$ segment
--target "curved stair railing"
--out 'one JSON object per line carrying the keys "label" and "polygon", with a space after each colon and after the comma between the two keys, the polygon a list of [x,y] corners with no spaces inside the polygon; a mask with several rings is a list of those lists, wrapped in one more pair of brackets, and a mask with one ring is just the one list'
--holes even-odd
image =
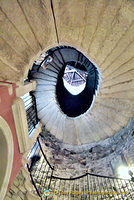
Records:
{"label": "curved stair railing", "polygon": [[41,200],[48,199],[58,199],[56,200],[63,199],[67,200],[76,199],[105,199],[103,200],[110,199],[116,199],[120,200],[125,199],[131,200],[134,199],[134,184],[131,180],[121,179],[121,178],[105,176],[88,173],[88,172],[80,176],[72,178],[67,178],[57,177],[53,175],[55,170],[53,166],[51,166],[51,165],[47,159],[43,150],[40,140],[39,136],[37,139],[35,151],[29,160],[27,164],[28,171],[29,171],[32,183],[34,186],[35,190],[32,191],[33,193],[38,195],[39,196]]}
{"label": "curved stair railing", "polygon": [[24,107],[25,106],[27,121],[28,127],[29,136],[32,132],[36,127],[39,122],[39,120],[37,114],[36,102],[35,97],[33,94],[33,92],[28,92],[30,93],[27,93],[23,96],[21,97],[24,103]]}

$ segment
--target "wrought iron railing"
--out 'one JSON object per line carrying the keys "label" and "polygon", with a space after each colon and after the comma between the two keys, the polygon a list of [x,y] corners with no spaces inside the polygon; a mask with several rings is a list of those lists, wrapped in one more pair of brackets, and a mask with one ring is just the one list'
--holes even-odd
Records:
{"label": "wrought iron railing", "polygon": [[22,98],[24,102],[26,113],[28,126],[29,136],[35,128],[39,121],[37,115],[36,105],[36,101],[34,95],[33,96],[32,92],[25,94]]}
{"label": "wrought iron railing", "polygon": [[86,199],[98,199],[98,200],[102,199],[106,200],[107,199],[117,199],[119,200],[126,199],[130,200],[134,199],[134,183],[130,180],[123,179],[115,177],[104,176],[92,174],[88,172],[80,176],[72,178],[63,178],[54,176],[54,168],[55,167],[51,166],[44,153],[41,142],[39,137],[37,140],[38,147],[35,152],[29,160],[27,164],[27,167],[29,171],[31,178],[31,180],[35,188],[36,189],[32,192],[38,195],[41,200],[48,199],[58,199],[56,200],[63,199],[67,200]]}

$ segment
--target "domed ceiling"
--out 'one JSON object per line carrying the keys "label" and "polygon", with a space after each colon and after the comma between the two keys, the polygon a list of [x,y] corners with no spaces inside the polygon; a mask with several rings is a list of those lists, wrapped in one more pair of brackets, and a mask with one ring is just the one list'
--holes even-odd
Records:
{"label": "domed ceiling", "polygon": [[[51,130],[51,126],[48,122],[50,119],[46,109],[47,122],[45,122],[48,129],[52,131],[56,137],[65,143],[76,145],[84,144],[110,137],[127,125],[130,118],[134,116],[134,30],[134,1],[130,0],[83,0],[65,1],[57,0],[51,1],[47,0],[35,1],[30,0],[26,1],[20,0],[13,1],[7,0],[0,0],[0,67],[1,71],[0,76],[0,80],[10,80],[22,82],[27,76],[29,68],[31,68],[33,61],[39,57],[40,53],[44,52],[52,47],[63,45],[73,46],[82,53],[99,67],[102,74],[102,82],[97,97],[95,98],[94,105],[90,111],[85,113],[82,117],[75,118],[75,120],[63,114],[60,123]],[[54,107],[51,111],[51,119],[55,109]],[[58,113],[57,118],[61,115]]]}

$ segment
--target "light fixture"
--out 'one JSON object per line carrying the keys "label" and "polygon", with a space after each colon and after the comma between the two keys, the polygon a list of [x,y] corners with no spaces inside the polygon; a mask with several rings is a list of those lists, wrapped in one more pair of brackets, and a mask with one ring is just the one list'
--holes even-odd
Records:
{"label": "light fixture", "polygon": [[134,182],[134,178],[133,173],[131,170],[128,170],[128,173],[131,177],[131,181]]}
{"label": "light fixture", "polygon": [[130,167],[120,166],[118,169],[118,173],[120,178],[126,179],[130,179],[130,180],[134,181],[133,173],[134,169],[134,168]]}
{"label": "light fixture", "polygon": [[73,95],[77,95],[79,94],[85,89],[86,85],[86,84],[88,73],[86,70],[86,67],[84,71],[76,68],[68,64],[67,64],[65,68],[63,79],[64,86],[68,91],[69,92]]}

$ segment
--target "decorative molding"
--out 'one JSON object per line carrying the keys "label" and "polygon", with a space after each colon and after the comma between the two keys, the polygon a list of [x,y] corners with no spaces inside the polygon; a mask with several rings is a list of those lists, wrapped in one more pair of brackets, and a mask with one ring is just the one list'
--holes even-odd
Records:
{"label": "decorative molding", "polygon": [[[2,170],[1,171],[0,169],[0,177],[1,179],[4,175],[2,185],[0,185],[0,199],[3,200],[5,196],[7,189],[10,178],[11,173],[12,169],[13,160],[14,152],[14,145],[12,135],[11,129],[10,128],[6,121],[0,116],[0,131],[1,137],[2,137],[0,141],[1,145],[1,151],[3,155],[1,157],[1,162],[0,163],[1,169],[2,169],[2,165],[5,165],[3,164],[4,162],[6,166],[4,166],[3,167],[5,167],[4,172],[4,174]],[[2,161],[3,160],[4,158],[4,161]]]}
{"label": "decorative molding", "polygon": [[35,128],[31,134],[31,136],[29,136],[28,129],[27,119],[26,114],[24,103],[22,99],[20,98],[16,98],[13,103],[12,108],[13,115],[14,119],[15,125],[17,136],[20,152],[21,153],[27,153],[31,148],[34,142],[41,131],[41,127],[42,125],[40,124]]}
{"label": "decorative molding", "polygon": [[28,127],[27,122],[26,113],[23,100],[20,98],[16,98],[13,103],[12,108],[13,115],[14,119],[15,125],[18,141],[20,152],[21,153],[25,153],[23,152],[27,151],[28,147],[28,142],[29,138]]}
{"label": "decorative molding", "polygon": [[10,96],[11,94],[12,96],[13,92],[12,84],[6,83],[7,82],[3,83],[5,82],[0,82],[0,86],[7,86],[8,88],[8,92]]}
{"label": "decorative molding", "polygon": [[37,88],[36,87],[37,84],[35,80],[33,80],[29,82],[25,82],[24,85],[18,85],[18,87],[16,89],[16,96],[18,97],[22,96],[27,93],[31,91],[33,91]]}

